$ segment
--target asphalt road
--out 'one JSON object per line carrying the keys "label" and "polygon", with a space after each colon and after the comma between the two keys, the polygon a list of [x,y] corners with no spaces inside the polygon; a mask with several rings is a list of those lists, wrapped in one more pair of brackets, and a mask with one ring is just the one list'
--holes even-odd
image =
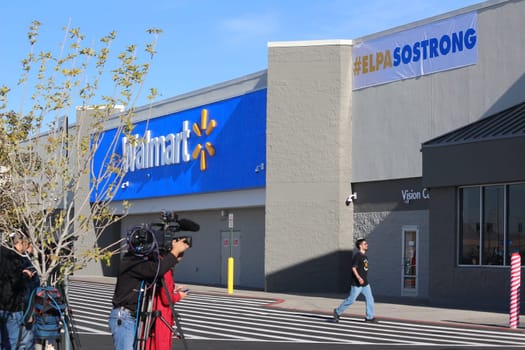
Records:
{"label": "asphalt road", "polygon": [[[187,340],[187,349],[185,348],[180,340],[175,340],[173,346],[172,350],[269,350],[317,350],[321,349],[325,350],[346,350],[351,349],[362,350],[405,349],[444,350],[471,349],[494,350],[525,348],[525,345],[521,346],[474,347],[438,346],[418,346],[416,345],[408,347],[402,346],[394,346],[390,344],[372,345],[320,343],[295,343],[273,342],[257,341],[259,342],[212,340]],[[87,335],[80,335],[81,349],[108,350],[113,350],[111,336]]]}
{"label": "asphalt road", "polygon": [[[382,320],[376,324],[365,323],[362,318],[343,317],[340,323],[333,323],[330,316],[326,314],[271,308],[266,307],[272,300],[265,299],[212,295],[204,293],[193,293],[185,300],[176,304],[176,308],[181,316],[182,326],[187,339],[188,349],[195,350],[215,349],[219,350],[254,349],[288,350],[299,349],[399,349],[497,349],[525,348],[525,334],[461,325],[456,326],[402,321]],[[82,349],[112,349],[112,341],[107,325],[107,320],[111,307],[112,285],[82,282],[74,282],[69,289],[69,300],[74,312],[74,317]],[[184,349],[182,340],[174,340],[173,349]]]}

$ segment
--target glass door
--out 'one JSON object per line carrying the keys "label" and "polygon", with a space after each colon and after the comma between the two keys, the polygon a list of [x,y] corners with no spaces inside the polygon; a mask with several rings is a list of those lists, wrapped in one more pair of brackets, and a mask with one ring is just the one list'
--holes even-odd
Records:
{"label": "glass door", "polygon": [[402,233],[403,248],[402,255],[402,272],[401,276],[402,286],[402,295],[408,295],[417,296],[417,261],[418,241],[417,243],[418,229],[416,226],[403,226]]}

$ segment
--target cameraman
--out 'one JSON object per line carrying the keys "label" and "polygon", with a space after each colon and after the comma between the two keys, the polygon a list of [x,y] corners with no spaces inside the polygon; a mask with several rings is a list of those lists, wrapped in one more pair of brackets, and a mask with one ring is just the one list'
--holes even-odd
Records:
{"label": "cameraman", "polygon": [[109,325],[116,350],[133,350],[137,323],[136,318],[141,288],[145,288],[145,283],[149,284],[154,283],[156,279],[162,277],[171,269],[175,266],[181,256],[189,247],[189,245],[186,240],[173,240],[171,246],[171,250],[163,259],[158,259],[158,254],[151,254],[142,256],[129,252],[124,255],[121,265],[120,272],[118,277],[113,299],[113,309],[109,318]]}

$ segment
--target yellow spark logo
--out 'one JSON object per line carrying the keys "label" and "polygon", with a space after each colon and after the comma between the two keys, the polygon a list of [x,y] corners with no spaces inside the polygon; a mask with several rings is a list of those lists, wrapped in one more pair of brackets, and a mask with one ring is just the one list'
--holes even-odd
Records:
{"label": "yellow spark logo", "polygon": [[[207,168],[207,154],[212,157],[214,156],[216,152],[214,146],[209,142],[207,142],[203,145],[199,143],[195,148],[192,153],[192,158],[196,159],[200,156],[200,170],[204,172]],[[199,137],[203,136],[203,132],[207,136],[211,134],[217,125],[217,122],[213,119],[208,122],[208,111],[204,108],[201,113],[201,119],[200,126],[196,123],[194,123],[192,128],[195,134],[199,136]]]}

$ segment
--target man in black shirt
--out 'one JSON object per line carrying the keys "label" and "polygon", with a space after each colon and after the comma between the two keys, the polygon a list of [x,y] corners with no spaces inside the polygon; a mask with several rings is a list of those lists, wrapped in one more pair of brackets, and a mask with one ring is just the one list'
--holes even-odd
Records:
{"label": "man in black shirt", "polygon": [[136,252],[129,252],[123,257],[113,299],[113,309],[109,318],[109,326],[113,336],[114,346],[116,350],[132,350],[135,336],[136,320],[138,304],[143,293],[141,293],[147,286],[152,284],[157,278],[161,278],[168,270],[174,267],[184,252],[189,246],[185,239],[172,241],[172,250],[161,259],[155,253],[147,254],[136,254]]}
{"label": "man in black shirt", "polygon": [[337,308],[333,310],[333,316],[334,322],[338,322],[340,317],[344,310],[354,303],[361,292],[364,296],[366,301],[366,315],[365,322],[376,322],[374,315],[374,301],[371,288],[368,282],[368,270],[369,268],[367,255],[365,255],[368,249],[368,244],[365,239],[358,239],[355,244],[358,251],[354,255],[352,261],[352,277],[350,294]]}

